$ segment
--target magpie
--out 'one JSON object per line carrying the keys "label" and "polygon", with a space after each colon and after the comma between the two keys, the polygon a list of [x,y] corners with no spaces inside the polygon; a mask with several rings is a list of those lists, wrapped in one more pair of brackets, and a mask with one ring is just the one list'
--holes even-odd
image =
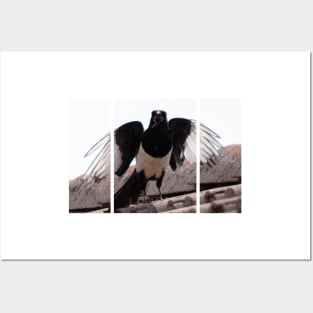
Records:
{"label": "magpie", "polygon": [[[184,163],[185,159],[192,163],[196,162],[196,121],[185,118],[174,118],[167,121],[167,112],[160,110],[154,110],[151,114],[150,122],[148,127],[145,131],[141,122],[137,121],[128,122],[117,128],[114,132],[114,171],[117,176],[121,176],[126,172],[134,158],[136,158],[136,164],[133,172],[120,190],[115,192],[115,207],[120,207],[129,204],[130,200],[137,200],[140,193],[146,201],[145,191],[148,180],[156,180],[156,184],[159,191],[160,198],[162,198],[161,187],[165,171],[169,167],[174,171]],[[88,151],[85,156],[87,156],[99,149],[101,149],[91,164],[86,172],[86,176],[90,182],[99,180],[109,175],[110,163],[110,147],[111,143],[110,134],[107,134]],[[216,133],[204,125],[200,123],[200,162],[213,165],[219,149],[221,145],[217,138],[221,138]]]}

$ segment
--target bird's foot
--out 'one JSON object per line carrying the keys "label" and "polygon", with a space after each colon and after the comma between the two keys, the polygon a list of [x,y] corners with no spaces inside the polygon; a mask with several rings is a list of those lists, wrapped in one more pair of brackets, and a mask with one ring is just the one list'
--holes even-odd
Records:
{"label": "bird's foot", "polygon": [[141,193],[142,203],[146,204],[151,203],[151,199],[146,196],[145,192],[142,191]]}
{"label": "bird's foot", "polygon": [[144,198],[143,201],[144,204],[148,204],[152,202],[152,200],[148,198]]}

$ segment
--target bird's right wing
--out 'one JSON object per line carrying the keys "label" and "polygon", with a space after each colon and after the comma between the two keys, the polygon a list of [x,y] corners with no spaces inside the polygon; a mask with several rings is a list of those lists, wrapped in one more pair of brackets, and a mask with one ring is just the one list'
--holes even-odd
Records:
{"label": "bird's right wing", "polygon": [[89,182],[93,182],[97,180],[101,179],[109,175],[110,171],[110,133],[109,133],[102,138],[93,146],[90,149],[85,155],[84,157],[86,157],[90,155],[96,151],[99,150],[96,156],[91,163],[86,172],[84,175],[88,180]]}
{"label": "bird's right wing", "polygon": [[[119,176],[123,175],[136,155],[138,150],[143,132],[143,127],[141,123],[136,121],[134,122],[130,122],[123,125],[116,129],[114,133],[114,172]],[[84,175],[88,180],[91,183],[110,175],[110,153],[111,149],[110,145],[111,141],[110,137],[110,133],[108,133],[93,146],[90,149],[85,155],[86,157],[97,151],[98,152]]]}
{"label": "bird's right wing", "polygon": [[130,122],[123,125],[116,129],[114,133],[115,138],[114,153],[114,168],[115,174],[119,176],[123,175],[136,155],[138,151],[144,130],[141,122],[135,121],[134,122]]}

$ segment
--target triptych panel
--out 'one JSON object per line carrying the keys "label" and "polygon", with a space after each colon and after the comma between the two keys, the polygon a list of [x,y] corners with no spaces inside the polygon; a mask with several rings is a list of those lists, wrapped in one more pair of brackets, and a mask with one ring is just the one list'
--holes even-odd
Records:
{"label": "triptych panel", "polygon": [[73,100],[70,105],[71,135],[71,176],[69,192],[69,212],[136,213],[194,213],[241,212],[241,156],[240,121],[240,101],[236,99],[201,100],[195,99],[116,99],[112,100]]}

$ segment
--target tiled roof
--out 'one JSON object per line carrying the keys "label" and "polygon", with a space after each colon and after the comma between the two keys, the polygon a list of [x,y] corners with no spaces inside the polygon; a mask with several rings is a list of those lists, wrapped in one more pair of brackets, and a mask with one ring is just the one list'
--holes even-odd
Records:
{"label": "tiled roof", "polygon": [[224,187],[210,189],[200,192],[200,213],[241,213],[241,183],[236,185],[232,185]]}
{"label": "tiled roof", "polygon": [[196,213],[196,193],[195,193],[186,194],[169,198],[162,200],[152,201],[151,203],[145,204],[132,205],[128,207],[116,209],[115,212],[120,213],[156,213],[169,212]]}
{"label": "tiled roof", "polygon": [[[241,212],[241,145],[231,145],[220,149],[218,158],[215,166],[201,165],[200,172],[200,212]],[[141,204],[130,206],[115,210],[118,212],[196,212],[196,198],[195,194],[196,186],[196,171],[195,164],[186,163],[174,172],[170,168],[166,171],[161,190],[163,195],[166,199],[152,202],[148,204]],[[89,186],[84,179],[80,176],[70,182],[70,193],[69,198],[70,212],[108,212],[110,205],[110,184],[108,178],[103,179]],[[133,166],[121,177],[115,176],[115,192],[123,185],[133,171]],[[150,181],[147,186],[146,192],[150,199],[157,198],[159,194],[154,181]],[[233,192],[234,196],[229,196]]]}
{"label": "tiled roof", "polygon": [[[241,213],[241,184],[234,185],[200,191],[200,213]],[[168,198],[163,200],[153,201],[147,204],[132,205],[124,208],[115,209],[117,213],[196,213],[196,192]]]}
{"label": "tiled roof", "polygon": [[207,165],[202,165],[200,169],[200,183],[204,186],[214,186],[226,184],[235,184],[241,183],[241,145],[237,144],[224,147],[219,150],[219,154],[218,159],[215,166],[211,167]]}
{"label": "tiled roof", "polygon": [[103,179],[95,183],[92,187],[86,182],[88,181],[80,176],[70,182],[69,187],[69,208],[70,212],[89,212],[101,209],[106,209],[110,207],[110,184],[108,179]]}

